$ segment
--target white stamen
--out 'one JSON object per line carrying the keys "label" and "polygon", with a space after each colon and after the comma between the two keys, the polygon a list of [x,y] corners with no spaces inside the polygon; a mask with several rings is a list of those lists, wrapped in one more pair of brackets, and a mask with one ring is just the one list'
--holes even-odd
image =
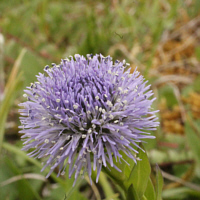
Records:
{"label": "white stamen", "polygon": [[124,100],[123,103],[126,104],[127,104],[127,100]]}
{"label": "white stamen", "polygon": [[123,140],[124,138],[124,136],[120,136],[120,139]]}
{"label": "white stamen", "polygon": [[98,120],[102,123],[105,121],[102,119]]}
{"label": "white stamen", "polygon": [[60,99],[56,99],[56,101],[58,104],[61,100]]}
{"label": "white stamen", "polygon": [[79,129],[79,130],[84,131],[84,128],[82,127],[80,128]]}
{"label": "white stamen", "polygon": [[95,109],[98,110],[98,106],[95,106]]}
{"label": "white stamen", "polygon": [[102,162],[102,160],[99,159],[98,162],[100,165]]}
{"label": "white stamen", "polygon": [[119,121],[120,120],[115,120],[114,123],[118,123]]}
{"label": "white stamen", "polygon": [[78,107],[77,103],[76,105],[75,103],[73,106],[74,109],[77,109]]}
{"label": "white stamen", "polygon": [[99,100],[99,96],[96,96],[95,99],[98,100]]}
{"label": "white stamen", "polygon": [[52,145],[53,144],[57,143],[55,141],[51,141]]}
{"label": "white stamen", "polygon": [[96,154],[97,153],[95,149],[92,150],[93,154]]}
{"label": "white stamen", "polygon": [[70,135],[69,134],[66,138],[68,141],[70,139]]}
{"label": "white stamen", "polygon": [[86,138],[86,134],[82,134],[82,137],[83,139]]}
{"label": "white stamen", "polygon": [[109,115],[109,118],[112,119],[115,117],[113,115]]}
{"label": "white stamen", "polygon": [[64,148],[65,147],[60,147],[61,152]]}
{"label": "white stamen", "polygon": [[27,95],[28,94],[23,94],[23,98],[24,96],[26,99]]}
{"label": "white stamen", "polygon": [[122,91],[122,87],[118,87],[118,90],[121,91]]}
{"label": "white stamen", "polygon": [[97,128],[96,127],[96,125],[94,124],[92,124],[93,129]]}
{"label": "white stamen", "polygon": [[111,70],[108,70],[108,74],[111,74],[112,73]]}
{"label": "white stamen", "polygon": [[74,56],[76,59],[81,57],[80,56],[79,54],[75,54]]}
{"label": "white stamen", "polygon": [[64,171],[62,172],[61,173],[62,176],[66,174],[65,173]]}
{"label": "white stamen", "polygon": [[124,94],[127,94],[129,90],[127,88],[124,92]]}
{"label": "white stamen", "polygon": [[71,116],[70,118],[69,116],[68,121],[71,122],[72,120]]}
{"label": "white stamen", "polygon": [[45,141],[45,143],[49,143],[49,139],[45,139],[44,143]]}
{"label": "white stamen", "polygon": [[92,131],[90,128],[88,131],[89,135]]}
{"label": "white stamen", "polygon": [[114,106],[113,105],[112,102],[108,100],[106,104],[110,107]]}

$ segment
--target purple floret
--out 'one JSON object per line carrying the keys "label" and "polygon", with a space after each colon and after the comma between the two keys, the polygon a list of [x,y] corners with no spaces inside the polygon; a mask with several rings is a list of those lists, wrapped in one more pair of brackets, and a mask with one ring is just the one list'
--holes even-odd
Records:
{"label": "purple floret", "polygon": [[53,64],[44,68],[45,74],[40,73],[37,77],[38,82],[34,82],[25,91],[26,102],[19,104],[24,108],[20,110],[21,129],[20,133],[25,133],[22,137],[24,144],[23,150],[27,151],[31,149],[30,157],[41,158],[46,157],[45,165],[42,170],[51,165],[47,178],[57,166],[59,170],[58,175],[64,175],[66,167],[69,166],[69,178],[75,172],[75,182],[80,173],[87,172],[91,180],[92,164],[93,162],[93,170],[97,170],[96,182],[97,183],[102,166],[107,167],[111,166],[120,171],[114,163],[113,160],[119,161],[123,159],[120,150],[136,162],[136,158],[138,143],[147,138],[151,139],[156,137],[150,135],[147,130],[155,130],[159,123],[157,122],[156,111],[151,110],[152,103],[155,99],[148,100],[153,94],[150,89],[150,85],[146,86],[144,79],[136,70],[130,75],[130,70],[124,71],[128,64],[117,61],[113,62],[110,56],[106,57],[99,55],[93,56],[89,54],[86,57],[76,54],[74,60],[71,55],[70,59],[63,59],[59,65]]}

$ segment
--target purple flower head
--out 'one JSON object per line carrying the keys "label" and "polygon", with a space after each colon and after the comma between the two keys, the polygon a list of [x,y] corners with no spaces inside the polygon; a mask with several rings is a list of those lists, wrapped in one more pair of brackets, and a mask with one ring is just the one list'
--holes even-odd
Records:
{"label": "purple flower head", "polygon": [[115,165],[113,161],[115,160],[119,162],[123,159],[119,151],[123,151],[125,154],[136,162],[136,158],[138,143],[147,138],[154,138],[147,130],[154,130],[158,125],[157,118],[154,111],[151,110],[151,105],[154,99],[148,100],[154,94],[149,90],[150,85],[146,86],[146,82],[136,69],[132,75],[129,70],[125,71],[128,63],[117,61],[113,62],[110,56],[106,57],[99,55],[92,56],[88,53],[87,58],[76,54],[74,59],[71,55],[70,59],[63,59],[59,65],[53,64],[44,68],[45,74],[40,73],[37,77],[38,82],[34,82],[25,91],[26,102],[19,104],[25,108],[19,110],[22,116],[20,117],[23,136],[24,144],[23,150],[33,150],[27,155],[37,158],[47,157],[42,171],[48,166],[52,166],[51,167],[47,177],[51,174],[54,169],[58,167],[58,176],[65,174],[65,168],[69,165],[69,178],[75,172],[75,181],[81,172],[87,172],[91,179],[92,168],[97,171],[96,181],[98,181],[99,176],[102,166],[107,167],[108,165],[115,168],[120,171]]}

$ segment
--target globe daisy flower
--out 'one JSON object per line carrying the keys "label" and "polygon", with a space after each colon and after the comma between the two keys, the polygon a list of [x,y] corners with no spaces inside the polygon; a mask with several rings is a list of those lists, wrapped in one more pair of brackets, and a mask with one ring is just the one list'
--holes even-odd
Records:
{"label": "globe daisy flower", "polygon": [[158,125],[157,118],[155,114],[158,111],[152,111],[151,106],[155,98],[149,99],[153,94],[143,77],[135,70],[131,75],[129,70],[125,70],[129,64],[124,61],[112,61],[112,57],[108,56],[88,54],[86,58],[77,54],[75,56],[62,60],[59,66],[53,63],[51,67],[45,65],[44,72],[37,75],[37,82],[32,83],[25,91],[24,97],[28,99],[24,103],[18,104],[24,108],[19,110],[22,116],[20,117],[22,138],[24,146],[22,150],[30,151],[29,156],[37,158],[45,158],[43,170],[50,165],[50,170],[47,177],[58,167],[58,175],[64,175],[66,167],[69,167],[68,173],[69,179],[74,174],[76,181],[80,173],[87,172],[91,180],[92,169],[97,170],[96,183],[98,180],[102,167],[112,167],[120,171],[120,169],[113,163],[122,161],[126,162],[120,152],[123,152],[137,163],[137,153],[138,144],[145,139],[151,139],[156,138],[147,131],[155,130]]}

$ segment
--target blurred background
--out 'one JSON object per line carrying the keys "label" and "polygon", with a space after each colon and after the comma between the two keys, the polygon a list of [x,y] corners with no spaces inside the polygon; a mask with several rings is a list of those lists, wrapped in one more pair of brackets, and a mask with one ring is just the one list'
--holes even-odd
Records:
{"label": "blurred background", "polygon": [[161,125],[155,133],[156,140],[148,141],[145,147],[148,151],[149,159],[152,166],[152,172],[157,162],[163,172],[164,181],[163,200],[200,200],[200,0],[124,0],[96,1],[88,0],[84,1],[78,0],[36,0],[32,1],[24,0],[0,0],[0,152],[0,200],[55,200],[65,199],[71,194],[70,199],[96,200],[103,199],[109,200],[114,199],[123,199],[120,189],[102,172],[98,184],[89,185],[87,177],[74,188],[72,188],[73,181],[64,177],[56,178],[54,173],[49,179],[45,179],[46,172],[40,173],[41,166],[40,161],[29,158],[21,150],[22,145],[18,128],[19,123],[18,104],[23,101],[23,89],[36,79],[35,74],[42,72],[45,65],[53,63],[59,63],[60,59],[76,53],[84,55],[88,53],[101,53],[105,56],[110,55],[115,59],[121,60],[126,59],[133,71],[136,65],[141,73],[150,83],[157,99],[153,107],[160,110],[159,117]]}

